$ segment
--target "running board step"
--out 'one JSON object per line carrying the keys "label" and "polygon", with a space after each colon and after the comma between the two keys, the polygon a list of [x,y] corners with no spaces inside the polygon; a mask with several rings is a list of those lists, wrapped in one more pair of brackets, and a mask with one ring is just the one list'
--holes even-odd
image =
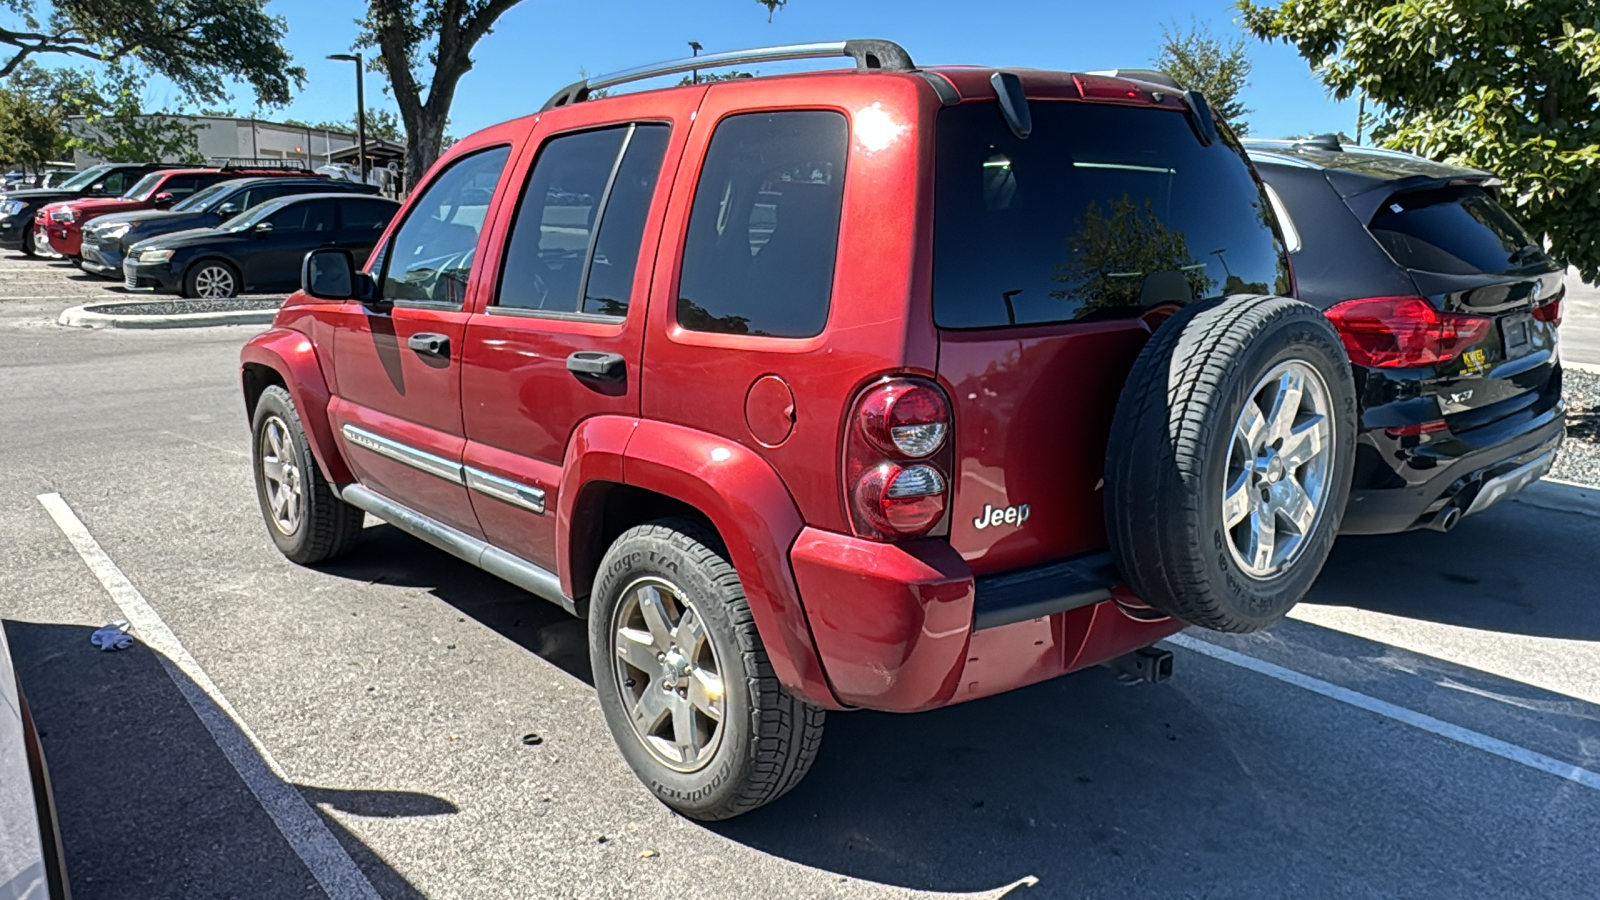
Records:
{"label": "running board step", "polygon": [[563,593],[556,574],[490,544],[394,502],[358,484],[351,484],[340,489],[340,496],[343,500],[402,530],[535,595],[555,603],[574,615],[579,614],[575,601]]}

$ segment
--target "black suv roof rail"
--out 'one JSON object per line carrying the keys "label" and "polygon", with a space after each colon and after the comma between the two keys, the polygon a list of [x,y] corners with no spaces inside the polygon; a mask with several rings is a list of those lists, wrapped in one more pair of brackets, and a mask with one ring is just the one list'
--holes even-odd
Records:
{"label": "black suv roof rail", "polygon": [[230,171],[244,169],[277,169],[304,172],[311,172],[303,160],[273,157],[230,157],[228,158],[213,158],[214,163],[220,159],[219,167],[224,171]]}
{"label": "black suv roof rail", "polygon": [[895,42],[873,39],[852,40],[768,47],[715,53],[663,62],[582,80],[561,89],[543,105],[541,112],[587,100],[592,91],[659,76],[751,63],[840,57],[844,56],[854,58],[858,71],[911,72],[915,67],[907,51]]}

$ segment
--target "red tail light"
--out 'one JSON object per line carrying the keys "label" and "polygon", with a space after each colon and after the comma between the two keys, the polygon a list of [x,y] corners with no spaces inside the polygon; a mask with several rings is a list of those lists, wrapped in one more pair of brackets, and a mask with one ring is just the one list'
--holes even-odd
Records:
{"label": "red tail light", "polygon": [[1339,332],[1352,362],[1365,367],[1399,368],[1435,365],[1449,360],[1488,337],[1494,323],[1491,318],[1440,311],[1422,297],[1378,297],[1346,301],[1329,309],[1326,314]]}
{"label": "red tail light", "polygon": [[938,386],[916,378],[887,378],[863,390],[855,403],[845,430],[844,465],[846,505],[855,535],[880,541],[927,533],[943,519],[949,495],[951,454],[948,444],[951,420],[950,404]]}
{"label": "red tail light", "polygon": [[1562,299],[1559,294],[1555,299],[1536,307],[1532,311],[1532,317],[1536,320],[1553,324],[1559,326],[1562,320]]}

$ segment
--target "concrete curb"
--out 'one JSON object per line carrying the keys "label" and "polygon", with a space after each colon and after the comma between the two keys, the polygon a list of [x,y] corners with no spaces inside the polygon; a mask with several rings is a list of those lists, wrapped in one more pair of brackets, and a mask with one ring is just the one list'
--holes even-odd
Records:
{"label": "concrete curb", "polygon": [[1600,375],[1600,365],[1571,361],[1563,359],[1562,364],[1563,368],[1590,374]]}
{"label": "concrete curb", "polygon": [[251,324],[270,324],[277,315],[277,308],[159,315],[147,315],[117,314],[114,309],[119,306],[149,304],[149,300],[119,302],[102,302],[69,308],[60,314],[56,323],[64,326],[90,328],[159,329]]}

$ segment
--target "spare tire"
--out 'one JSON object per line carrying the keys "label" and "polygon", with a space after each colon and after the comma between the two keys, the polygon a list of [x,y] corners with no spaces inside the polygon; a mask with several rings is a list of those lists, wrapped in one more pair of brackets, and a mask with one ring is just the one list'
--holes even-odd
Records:
{"label": "spare tire", "polygon": [[1337,332],[1320,312],[1305,303],[1282,297],[1242,295],[1188,306],[1161,325],[1139,355],[1119,398],[1107,450],[1105,512],[1111,550],[1130,588],[1151,607],[1195,625],[1227,632],[1255,632],[1280,618],[1305,596],[1323,567],[1342,519],[1353,468],[1357,406],[1350,365]]}

